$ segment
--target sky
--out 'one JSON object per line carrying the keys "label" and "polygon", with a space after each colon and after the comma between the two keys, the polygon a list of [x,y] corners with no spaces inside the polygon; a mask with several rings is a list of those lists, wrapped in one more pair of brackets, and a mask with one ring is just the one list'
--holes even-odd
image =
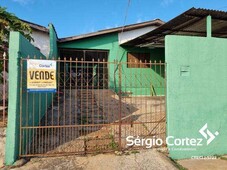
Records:
{"label": "sky", "polygon": [[158,18],[166,22],[192,7],[200,8],[204,8],[227,11],[227,0],[0,0],[0,6],[6,7],[9,12],[13,13],[20,18],[46,27],[50,23],[54,24],[56,30],[59,38],[84,34],[110,28],[152,20]]}

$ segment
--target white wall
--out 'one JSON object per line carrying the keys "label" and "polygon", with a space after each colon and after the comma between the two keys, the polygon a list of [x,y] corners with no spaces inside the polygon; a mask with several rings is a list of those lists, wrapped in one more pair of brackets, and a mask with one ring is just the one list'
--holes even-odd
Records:
{"label": "white wall", "polygon": [[122,33],[120,33],[118,34],[119,44],[122,44],[126,42],[136,38],[149,32],[155,29],[156,28],[158,27],[154,26],[149,26],[147,27],[146,27],[134,30],[129,31],[125,31]]}
{"label": "white wall", "polygon": [[40,49],[41,53],[42,53],[46,56],[48,57],[49,56],[50,46],[49,34],[48,33],[35,30],[33,30],[32,35],[32,36],[34,40],[34,42],[31,42],[32,44]]}

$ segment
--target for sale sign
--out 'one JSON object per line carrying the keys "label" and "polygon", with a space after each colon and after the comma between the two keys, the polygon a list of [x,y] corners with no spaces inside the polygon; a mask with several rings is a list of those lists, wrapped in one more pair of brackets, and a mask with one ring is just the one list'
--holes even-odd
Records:
{"label": "for sale sign", "polygon": [[32,59],[28,59],[27,62],[27,91],[30,92],[56,92],[56,61],[48,60],[42,60]]}

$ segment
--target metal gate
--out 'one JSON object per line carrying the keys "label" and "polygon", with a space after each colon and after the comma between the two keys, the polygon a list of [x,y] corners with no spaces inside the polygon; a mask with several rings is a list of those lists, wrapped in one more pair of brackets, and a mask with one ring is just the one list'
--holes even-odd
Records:
{"label": "metal gate", "polygon": [[5,53],[2,55],[0,52],[0,127],[5,127],[7,123],[8,101],[8,60]]}
{"label": "metal gate", "polygon": [[[165,63],[157,62],[117,62],[119,61],[108,62],[104,60],[94,59],[90,61],[86,61],[69,58],[70,59],[56,60],[57,64],[57,93],[28,93],[26,87],[26,69],[27,59],[21,59],[21,66],[20,119],[20,157],[32,156],[80,154],[107,152],[115,150],[122,150],[131,148],[127,145],[126,137],[130,136],[142,138],[165,138],[165,67]],[[145,147],[141,146],[133,145],[132,148]]]}

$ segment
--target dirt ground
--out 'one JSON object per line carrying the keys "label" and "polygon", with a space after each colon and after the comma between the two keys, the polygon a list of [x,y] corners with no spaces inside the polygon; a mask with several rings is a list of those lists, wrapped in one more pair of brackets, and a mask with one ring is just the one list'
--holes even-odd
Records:
{"label": "dirt ground", "polygon": [[[119,103],[119,99],[117,95],[110,90],[96,90],[92,91],[84,90],[86,91],[70,90],[65,92],[65,100],[61,102],[57,102],[57,106],[55,108],[56,113],[51,110],[47,114],[43,123],[43,125],[51,126],[52,124],[57,125],[61,125],[61,128],[54,128],[36,129],[36,135],[31,146],[28,146],[27,150],[28,154],[43,154],[47,153],[50,154],[57,153],[74,152],[74,153],[91,151],[94,153],[107,150],[112,150],[119,145],[118,141],[119,137],[119,127],[118,122],[119,116],[119,111],[118,107]],[[155,136],[164,140],[165,136],[165,101],[163,97],[126,97],[122,99],[122,104],[121,108],[122,112],[122,123],[126,123],[121,126],[121,148],[126,146],[125,140],[127,136],[145,136],[150,137]],[[84,115],[86,120],[84,124],[75,119],[83,117]],[[67,125],[76,125],[79,124],[80,126],[65,127]],[[110,124],[107,126],[102,126],[102,124]],[[85,103],[82,107],[78,105]],[[75,97],[80,94],[83,96]],[[25,142],[30,139],[24,139]],[[92,123],[88,123],[91,119]],[[63,122],[64,119],[67,123]],[[79,101],[74,101],[76,99]],[[58,114],[59,112],[63,114]],[[156,123],[149,123],[154,122]]]}
{"label": "dirt ground", "polygon": [[[83,110],[80,110],[76,105],[72,107],[72,103],[85,103],[87,102],[72,102],[71,98],[75,99],[77,97],[73,96],[67,97],[63,103],[66,109],[60,110],[55,110],[64,108],[61,104],[59,106],[52,109],[50,116],[46,115],[44,124],[48,126],[56,123],[55,119],[60,120],[60,125],[63,125],[60,131],[50,129],[40,130],[35,139],[31,147],[27,144],[27,150],[32,153],[54,153],[75,152],[87,150],[96,151],[92,153],[100,153],[99,150],[113,149],[114,151],[118,143],[114,140],[119,138],[119,126],[111,123],[118,122],[118,106],[119,100],[116,95],[115,95],[109,91],[101,91],[92,94],[91,98],[97,102],[91,106],[87,104],[86,105],[84,113],[87,113],[92,107],[92,118],[95,119],[107,121],[101,123],[109,123],[109,126],[102,126],[96,129],[90,127],[82,126],[79,128],[85,128],[86,134],[79,133],[80,129],[74,128],[64,128],[64,127],[63,120],[69,120],[69,125],[78,123],[76,122],[71,122],[72,119],[77,119],[71,114],[79,112],[77,116],[83,113]],[[101,154],[83,157],[79,156],[56,157],[42,158],[33,158],[28,163],[21,167],[13,168],[18,169],[27,170],[44,169],[93,169],[142,169],[175,169],[171,161],[165,156],[155,150],[143,150],[138,153],[131,151],[119,156],[113,153],[111,154]],[[122,123],[134,122],[133,127],[130,123],[123,125],[121,129],[122,139],[126,138],[129,135],[152,136],[156,133],[156,137],[165,137],[165,120],[161,118],[165,118],[164,98],[131,97],[129,98],[124,98],[122,102]],[[64,111],[63,118],[55,117],[60,111]],[[80,100],[90,101],[90,98],[81,98]],[[94,111],[96,107],[102,109],[96,113]],[[124,140],[121,142],[122,146],[126,146]],[[102,113],[103,119],[98,117],[100,113]],[[156,123],[161,120],[163,120],[159,123]],[[9,167],[4,168],[9,170]],[[75,109],[73,112],[71,108]],[[155,123],[148,123],[150,122],[157,122]]]}
{"label": "dirt ground", "polygon": [[6,128],[0,128],[0,169],[2,167],[4,162],[5,148],[5,143],[6,137],[5,139],[6,133]]}
{"label": "dirt ground", "polygon": [[[33,158],[27,163],[21,167],[13,168],[16,170],[51,170],[55,169],[60,170],[98,170],[129,170],[127,169],[136,170],[143,170],[147,169],[152,170],[173,170],[177,169],[173,164],[166,156],[154,149],[150,149],[148,150],[132,151],[122,155],[110,154],[103,154],[84,156],[85,157],[77,156],[58,157],[44,158]],[[8,166],[4,169],[10,169]]]}

